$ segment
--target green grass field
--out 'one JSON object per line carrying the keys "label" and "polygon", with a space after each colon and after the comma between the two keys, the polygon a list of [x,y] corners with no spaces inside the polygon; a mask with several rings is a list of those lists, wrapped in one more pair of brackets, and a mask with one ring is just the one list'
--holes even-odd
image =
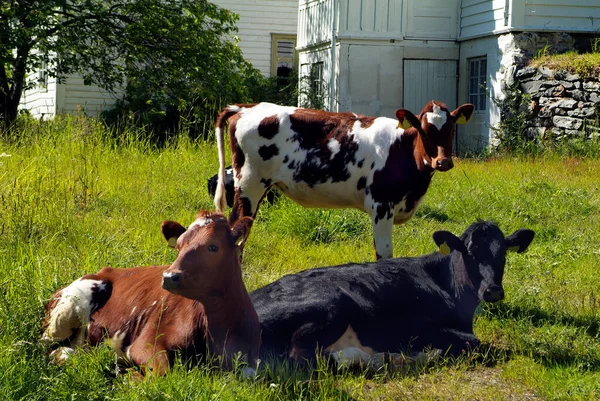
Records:
{"label": "green grass field", "polygon": [[[321,365],[313,371],[297,371],[285,366],[272,372],[264,372],[255,380],[245,380],[237,373],[206,367],[187,369],[178,362],[167,376],[141,379],[114,375],[114,357],[108,345],[77,355],[60,367],[48,363],[47,350],[38,341],[44,304],[53,291],[84,274],[97,271],[104,266],[122,267],[169,263],[175,259],[175,252],[167,247],[160,233],[160,223],[167,218],[189,224],[199,208],[212,208],[205,181],[217,171],[217,152],[214,143],[194,143],[181,139],[159,150],[136,138],[135,131],[116,139],[92,122],[74,118],[43,124],[32,123],[23,127],[19,142],[0,141],[0,400],[136,400],[140,399],[195,400],[405,399],[418,400],[600,400],[600,166],[595,159],[540,157],[533,159],[456,160],[453,171],[437,174],[417,215],[405,225],[394,227],[394,254],[402,257],[436,251],[430,234],[441,228],[459,234],[477,218],[495,220],[507,235],[519,228],[532,228],[538,234],[526,254],[509,254],[505,279],[506,301],[481,308],[475,320],[475,332],[486,345],[478,354],[460,360],[446,361],[408,372],[333,372]],[[244,253],[244,274],[249,291],[284,275],[311,267],[374,259],[369,216],[356,211],[305,209],[283,198],[277,204],[261,208]]]}

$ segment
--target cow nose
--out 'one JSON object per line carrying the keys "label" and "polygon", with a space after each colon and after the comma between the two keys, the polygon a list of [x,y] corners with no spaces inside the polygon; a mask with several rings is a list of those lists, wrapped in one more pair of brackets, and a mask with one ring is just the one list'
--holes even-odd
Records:
{"label": "cow nose", "polygon": [[437,170],[441,171],[445,171],[449,170],[453,167],[453,163],[451,159],[445,158],[441,159],[438,159],[436,163],[436,166]]}
{"label": "cow nose", "polygon": [[165,271],[164,273],[163,271],[163,276],[162,287],[167,290],[169,289],[176,288],[180,283],[182,279],[182,273],[177,271]]}
{"label": "cow nose", "polygon": [[486,290],[484,296],[484,300],[487,302],[496,302],[502,300],[504,297],[504,291],[502,287],[497,285],[490,285]]}

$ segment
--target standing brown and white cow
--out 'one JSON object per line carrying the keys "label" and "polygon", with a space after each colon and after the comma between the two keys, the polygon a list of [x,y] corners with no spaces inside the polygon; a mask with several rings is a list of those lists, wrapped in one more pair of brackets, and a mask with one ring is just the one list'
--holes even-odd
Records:
{"label": "standing brown and white cow", "polygon": [[396,118],[371,117],[349,113],[339,113],[262,103],[254,105],[230,105],[217,116],[216,127],[220,166],[215,205],[218,211],[223,212],[226,206],[224,183],[225,168],[223,130],[228,120],[234,174],[235,196],[233,208],[229,218],[230,224],[243,216],[255,216],[261,200],[270,187],[276,186],[287,196],[305,207],[339,208],[352,207],[368,213],[372,219],[375,248],[377,259],[393,257],[392,234],[393,224],[403,223],[410,219],[426,192],[435,171],[447,171],[453,167],[451,156],[455,124],[465,124],[470,118],[475,106],[466,103],[450,113],[443,102],[430,101],[417,117],[407,109],[397,109]]}

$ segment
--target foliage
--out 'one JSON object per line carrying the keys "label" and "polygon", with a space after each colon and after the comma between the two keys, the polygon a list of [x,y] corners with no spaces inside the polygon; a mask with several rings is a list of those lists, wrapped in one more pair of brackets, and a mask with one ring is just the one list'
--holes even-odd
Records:
{"label": "foliage", "polygon": [[234,39],[236,15],[205,0],[43,0],[39,1],[13,0],[2,2],[0,8],[0,59],[3,65],[0,69],[0,116],[8,126],[16,119],[18,104],[23,90],[37,83],[33,80],[26,80],[26,75],[46,63],[48,75],[64,80],[70,73],[82,74],[85,84],[95,84],[110,91],[115,91],[127,84],[127,94],[124,103],[129,110],[151,110],[155,113],[167,115],[177,111],[186,117],[192,109],[214,104],[217,99],[245,99],[248,95],[245,79],[259,74],[243,57]]}
{"label": "foliage", "polygon": [[528,128],[532,126],[532,114],[528,108],[531,100],[530,95],[523,93],[520,89],[520,83],[516,81],[510,86],[506,86],[503,91],[504,98],[490,97],[500,112],[500,121],[497,126],[492,127],[495,134],[496,145],[494,151],[501,153],[506,153],[527,154],[536,150],[538,138],[529,134]]}
{"label": "foliage", "polygon": [[571,51],[559,54],[551,54],[547,47],[543,51],[539,52],[537,56],[531,60],[530,65],[536,67],[543,65],[558,71],[566,71],[574,74],[578,74],[582,79],[596,78],[600,76],[600,52],[596,50],[595,52],[580,54],[576,51]]}

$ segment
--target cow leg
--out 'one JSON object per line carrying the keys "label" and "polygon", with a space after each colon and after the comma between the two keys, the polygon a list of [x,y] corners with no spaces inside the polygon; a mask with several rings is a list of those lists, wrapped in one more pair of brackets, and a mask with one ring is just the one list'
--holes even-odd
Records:
{"label": "cow leg", "polygon": [[257,211],[260,203],[265,194],[268,189],[264,185],[258,177],[245,177],[244,181],[238,185],[235,186],[234,200],[232,210],[228,220],[230,224],[234,224],[239,219],[243,217],[255,217]]}
{"label": "cow leg", "polygon": [[374,242],[374,246],[377,259],[393,258],[392,234],[393,230],[393,216],[381,218],[376,215],[372,215]]}
{"label": "cow leg", "polygon": [[319,351],[317,347],[324,349],[333,343],[345,333],[345,327],[341,324],[329,324],[310,322],[303,325],[294,332],[291,342],[292,346],[289,357],[299,362],[306,361],[310,362],[314,361],[316,353]]}
{"label": "cow leg", "polygon": [[435,345],[435,348],[440,349],[449,355],[458,356],[464,353],[472,350],[477,347],[480,343],[479,339],[474,334],[454,329],[446,329],[432,335],[430,341],[427,342]]}
{"label": "cow leg", "polygon": [[167,351],[159,339],[152,340],[151,342],[148,342],[146,336],[140,336],[137,340],[133,342],[127,352],[128,358],[137,366],[145,368],[150,368],[153,375],[161,376],[165,374],[169,367],[169,359]]}

